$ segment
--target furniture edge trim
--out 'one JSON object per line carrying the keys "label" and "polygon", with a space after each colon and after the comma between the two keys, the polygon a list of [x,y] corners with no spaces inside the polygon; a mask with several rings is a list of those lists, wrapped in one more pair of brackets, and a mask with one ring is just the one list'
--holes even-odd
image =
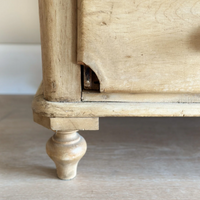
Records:
{"label": "furniture edge trim", "polygon": [[54,102],[46,101],[41,93],[35,96],[32,104],[32,108],[34,112],[40,115],[45,117],[56,118],[76,118],[76,117],[80,118],[103,117],[200,117],[200,103],[143,103],[109,102]]}

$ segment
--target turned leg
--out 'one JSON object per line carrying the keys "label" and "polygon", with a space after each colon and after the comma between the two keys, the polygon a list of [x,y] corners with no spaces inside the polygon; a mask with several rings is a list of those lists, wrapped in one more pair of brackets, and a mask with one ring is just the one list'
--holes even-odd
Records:
{"label": "turned leg", "polygon": [[84,155],[85,154],[87,149],[87,145],[85,140],[82,136],[81,137],[77,131],[57,131],[53,137],[51,137],[47,143],[46,148],[47,153],[49,156],[54,162],[56,166],[57,170],[57,174],[60,179],[67,180],[73,179],[76,175],[77,173],[77,166],[80,160]]}
{"label": "turned leg", "polygon": [[[86,152],[87,146],[86,142],[82,136],[80,136],[76,130],[99,130],[99,118],[50,118],[33,112],[34,120],[36,123],[40,124],[45,127],[54,131],[55,133],[53,137],[51,137],[47,143],[46,148],[47,153],[52,160],[53,160],[55,164],[57,169],[57,173],[59,178],[64,180],[68,180],[72,179],[76,176],[78,163],[83,156]],[[43,90],[38,90],[41,91]]]}

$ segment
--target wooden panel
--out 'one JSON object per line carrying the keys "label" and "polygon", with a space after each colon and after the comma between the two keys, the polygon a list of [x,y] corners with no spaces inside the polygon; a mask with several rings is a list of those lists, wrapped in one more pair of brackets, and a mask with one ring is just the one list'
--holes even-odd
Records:
{"label": "wooden panel", "polygon": [[167,94],[163,93],[147,94],[139,94],[119,93],[102,93],[90,91],[83,91],[82,94],[82,101],[89,102],[132,102],[151,103],[196,103],[200,103],[200,94]]}
{"label": "wooden panel", "polygon": [[39,0],[40,15],[41,33],[42,54],[43,68],[43,78],[44,96],[46,100],[51,101],[80,101],[81,97],[81,83],[80,66],[77,65],[76,49],[77,43],[76,29],[77,25],[77,4],[75,0]]}
{"label": "wooden panel", "polygon": [[54,130],[87,130],[99,130],[99,118],[52,118],[50,119],[51,127]]}
{"label": "wooden panel", "polygon": [[43,116],[34,112],[33,111],[33,116],[34,122],[35,122],[45,127],[54,131],[63,130],[61,131],[69,130],[99,130],[99,118],[52,118]]}
{"label": "wooden panel", "polygon": [[196,0],[167,0],[169,1],[161,0],[128,0],[124,1],[118,0],[106,0],[102,1],[96,0],[79,0],[78,59],[79,63],[84,63],[92,68],[97,75],[100,81],[101,92],[120,92],[143,93],[200,93],[200,2]]}

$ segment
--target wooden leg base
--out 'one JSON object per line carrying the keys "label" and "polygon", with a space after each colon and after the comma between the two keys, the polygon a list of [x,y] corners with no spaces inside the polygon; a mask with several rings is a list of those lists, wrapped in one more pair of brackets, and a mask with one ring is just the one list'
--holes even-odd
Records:
{"label": "wooden leg base", "polygon": [[60,179],[64,180],[68,180],[72,179],[76,176],[77,172],[77,167],[80,160],[84,155],[87,149],[87,145],[85,139],[81,136],[79,135],[77,131],[59,131],[52,137],[51,137],[47,143],[46,148],[47,153],[49,156],[54,162],[56,166],[57,170],[57,174]]}

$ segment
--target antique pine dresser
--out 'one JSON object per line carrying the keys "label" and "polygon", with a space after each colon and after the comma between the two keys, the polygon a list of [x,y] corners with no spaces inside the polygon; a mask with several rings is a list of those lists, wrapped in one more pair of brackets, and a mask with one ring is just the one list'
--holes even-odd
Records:
{"label": "antique pine dresser", "polygon": [[39,0],[43,70],[43,81],[32,103],[34,121],[54,131],[55,135],[48,141],[46,147],[47,153],[56,165],[58,177],[65,180],[75,178],[78,163],[85,153],[87,148],[84,138],[79,135],[77,130],[99,130],[99,117],[117,117],[121,116],[128,117],[135,116],[142,117],[153,116],[160,117],[167,116],[196,117],[200,115],[200,1],[194,0],[106,0]]}

